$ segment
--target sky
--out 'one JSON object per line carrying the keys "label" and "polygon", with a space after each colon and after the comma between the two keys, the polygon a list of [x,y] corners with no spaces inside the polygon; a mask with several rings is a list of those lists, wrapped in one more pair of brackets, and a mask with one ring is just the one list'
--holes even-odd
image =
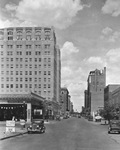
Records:
{"label": "sky", "polygon": [[97,69],[103,70],[106,66],[106,85],[111,84],[120,84],[120,0],[0,0],[0,28],[15,26],[54,26],[57,40],[57,44],[60,48],[61,52],[61,86],[68,88],[71,99],[74,105],[74,110],[81,111],[81,107],[84,106],[84,92],[87,88],[87,79],[90,71]]}

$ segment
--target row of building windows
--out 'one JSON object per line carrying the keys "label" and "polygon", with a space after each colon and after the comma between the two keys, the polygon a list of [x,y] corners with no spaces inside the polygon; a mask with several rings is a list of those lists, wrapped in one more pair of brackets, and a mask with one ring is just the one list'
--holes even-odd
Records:
{"label": "row of building windows", "polygon": [[[42,60],[42,58],[27,58],[23,59],[25,58],[15,58],[16,62],[20,62],[18,61],[23,62],[21,61],[25,60],[25,62],[32,62],[33,59],[34,59],[34,62],[41,62]],[[46,62],[50,63],[51,62],[51,58],[43,58],[43,61]],[[6,58],[6,61],[11,61],[12,63],[13,59],[14,58]],[[4,58],[1,58],[1,62],[4,62]],[[11,55],[11,53],[8,54]],[[19,54],[21,54],[20,52]]]}
{"label": "row of building windows", "polygon": [[[35,72],[31,71],[24,71],[26,72],[20,71],[1,71],[1,75],[13,75],[15,72],[15,75],[25,75],[23,74],[28,75],[41,75],[41,71],[33,71]],[[43,74],[46,75],[51,75],[51,71],[44,71]]]}
{"label": "row of building windows", "polygon": [[[21,78],[15,78],[16,83],[17,82],[21,81],[20,82],[24,81],[27,82],[29,81],[40,82],[43,80],[44,82],[48,82],[46,81],[50,82],[51,80],[51,78],[43,78],[45,79],[37,78],[23,78],[25,79]],[[10,77],[3,78],[5,77],[1,77],[1,81],[3,82],[4,81],[10,82],[8,81],[13,81],[13,77],[9,78]]]}
{"label": "row of building windows", "polygon": [[[19,88],[23,88],[24,85],[22,84],[14,84],[16,85],[10,84],[1,84],[1,88]],[[31,84],[25,84],[25,89],[26,88],[41,88],[41,84],[33,84],[35,85]],[[52,86],[49,84],[44,84],[44,88],[50,88]],[[14,86],[15,86],[16,87],[14,87]]]}
{"label": "row of building windows", "polygon": [[[30,45],[25,45],[26,49],[32,49],[32,46],[34,45],[28,44]],[[44,44],[44,48],[47,49],[51,48],[50,47],[50,44]],[[34,46],[36,47],[34,48],[38,49],[42,48],[42,45],[38,45],[40,44]],[[8,50],[9,49],[13,49],[13,46],[15,45],[7,45]],[[23,48],[23,45],[16,45],[16,48],[20,48],[19,49]],[[4,45],[0,45],[1,50],[3,47],[4,49]]]}
{"label": "row of building windows", "polygon": [[[15,64],[15,67],[18,68],[23,68],[25,65],[25,68],[33,69],[31,68],[40,69],[41,68],[41,64],[34,64],[36,65],[28,64],[30,65],[26,64],[24,65],[22,64]],[[6,68],[4,67],[9,68],[14,68],[14,64],[8,64],[4,65],[6,64],[1,64],[1,68]],[[46,67],[51,68],[51,64],[44,64],[44,68],[48,68]]]}
{"label": "row of building windows", "polygon": [[[17,50],[16,55],[22,55],[24,53],[22,51],[18,51]],[[9,56],[13,55],[13,51],[7,51],[7,55],[11,55]],[[26,51],[26,55],[32,55],[32,52],[30,51]],[[35,51],[35,55],[41,55],[41,52],[39,51]],[[50,55],[50,51],[46,51],[45,50],[44,55]],[[0,51],[0,54],[1,56],[4,55],[4,51]]]}

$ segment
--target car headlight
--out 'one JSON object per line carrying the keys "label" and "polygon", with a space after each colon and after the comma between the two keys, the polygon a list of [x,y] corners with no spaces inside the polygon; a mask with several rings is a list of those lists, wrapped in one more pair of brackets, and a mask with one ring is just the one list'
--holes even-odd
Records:
{"label": "car headlight", "polygon": [[30,128],[32,128],[32,125],[30,125]]}
{"label": "car headlight", "polygon": [[37,125],[37,128],[39,128],[39,125]]}

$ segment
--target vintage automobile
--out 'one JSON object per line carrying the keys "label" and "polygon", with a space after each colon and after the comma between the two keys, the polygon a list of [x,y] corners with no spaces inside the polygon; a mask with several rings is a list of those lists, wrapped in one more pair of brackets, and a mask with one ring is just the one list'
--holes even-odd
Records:
{"label": "vintage automobile", "polygon": [[111,120],[109,123],[108,130],[108,134],[113,133],[119,133],[120,135],[120,121],[118,120]]}
{"label": "vintage automobile", "polygon": [[44,124],[44,120],[34,120],[27,128],[27,130],[28,134],[33,133],[45,133],[45,130],[46,128]]}

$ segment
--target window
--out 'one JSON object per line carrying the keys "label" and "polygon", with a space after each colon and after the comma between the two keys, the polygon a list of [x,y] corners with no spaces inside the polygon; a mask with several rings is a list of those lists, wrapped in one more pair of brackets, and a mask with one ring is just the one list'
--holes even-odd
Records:
{"label": "window", "polygon": [[44,88],[46,88],[46,84],[44,84]]}
{"label": "window", "polygon": [[22,62],[23,58],[20,58],[20,62]]}
{"label": "window", "polygon": [[9,77],[8,78],[7,76],[6,81],[9,81]]}
{"label": "window", "polygon": [[22,40],[22,31],[17,31],[17,40]]}
{"label": "window", "polygon": [[22,86],[24,85],[20,84],[20,88],[24,87]]}
{"label": "window", "polygon": [[4,31],[2,29],[0,32],[0,40],[3,40],[4,38]]}
{"label": "window", "polygon": [[16,71],[16,75],[18,75],[18,71]]}
{"label": "window", "polygon": [[36,50],[37,49],[40,49],[41,47],[41,45],[35,45]]}
{"label": "window", "polygon": [[16,78],[16,81],[18,81],[18,78]]}
{"label": "window", "polygon": [[46,62],[47,58],[44,58],[44,62]]}
{"label": "window", "polygon": [[[1,62],[4,62],[4,58],[1,58]],[[7,62],[7,57],[6,60]],[[8,57],[8,59],[9,59],[9,58]]]}
{"label": "window", "polygon": [[28,71],[25,71],[25,75],[28,75]]}
{"label": "window", "polygon": [[4,88],[4,84],[1,84],[1,88]]}
{"label": "window", "polygon": [[35,68],[37,68],[37,64],[35,64]]}
{"label": "window", "polygon": [[7,55],[13,55],[13,52],[11,51],[7,51]]}
{"label": "window", "polygon": [[10,64],[10,68],[13,68],[13,64]]}
{"label": "window", "polygon": [[41,78],[39,78],[39,82],[41,82]]}
{"label": "window", "polygon": [[6,88],[9,88],[9,84],[6,84]]}
{"label": "window", "polygon": [[37,84],[35,84],[35,88],[37,88]]}
{"label": "window", "polygon": [[48,84],[48,88],[50,88],[50,84]]}
{"label": "window", "polygon": [[46,71],[44,71],[44,75],[46,75]]}
{"label": "window", "polygon": [[0,48],[3,48],[3,45],[0,45]]}
{"label": "window", "polygon": [[25,58],[25,62],[28,62],[28,58]]}
{"label": "window", "polygon": [[29,88],[32,88],[32,84],[29,84]]}
{"label": "window", "polygon": [[41,88],[41,84],[39,84],[39,88]]}
{"label": "window", "polygon": [[13,77],[12,78],[11,76],[10,81],[13,81]]}
{"label": "window", "polygon": [[32,80],[32,78],[29,78],[30,83]]}
{"label": "window", "polygon": [[45,49],[49,49],[50,48],[50,44],[46,44],[44,45]]}
{"label": "window", "polygon": [[25,88],[28,88],[28,86],[29,85],[25,84]]}
{"label": "window", "polygon": [[51,62],[51,58],[48,58],[48,62]]}
{"label": "window", "polygon": [[13,71],[11,71],[10,74],[13,75]]}
{"label": "window", "polygon": [[37,58],[35,58],[35,62],[37,62]]}
{"label": "window", "polygon": [[34,81],[37,82],[37,78],[35,78]]}
{"label": "window", "polygon": [[26,40],[31,40],[31,31],[27,31],[26,34]]}
{"label": "window", "polygon": [[11,58],[10,60],[12,63],[13,59],[13,58]]}
{"label": "window", "polygon": [[18,88],[18,84],[16,84],[16,88]]}
{"label": "window", "polygon": [[29,75],[32,75],[32,71],[29,71]]}
{"label": "window", "polygon": [[31,51],[27,51],[26,54],[27,55],[31,55]]}
{"label": "window", "polygon": [[50,31],[49,30],[45,30],[45,40],[50,40]]}
{"label": "window", "polygon": [[26,83],[28,80],[28,78],[25,78]]}
{"label": "window", "polygon": [[41,55],[41,52],[40,51],[36,51],[35,54],[36,55]]}
{"label": "window", "polygon": [[35,36],[35,40],[41,40],[41,31],[36,31]]}
{"label": "window", "polygon": [[13,40],[13,37],[11,36],[7,38],[9,39],[7,40]]}
{"label": "window", "polygon": [[37,75],[37,71],[35,71],[35,75]]}
{"label": "window", "polygon": [[22,71],[20,71],[20,75],[22,75]]}
{"label": "window", "polygon": [[32,45],[26,45],[26,49],[31,49]]}
{"label": "window", "polygon": [[4,75],[4,71],[1,71],[1,75]]}
{"label": "window", "polygon": [[29,61],[32,62],[32,58],[29,58]]}
{"label": "window", "polygon": [[52,72],[48,71],[48,75],[51,75],[51,73]]}
{"label": "window", "polygon": [[29,64],[29,68],[32,68],[32,64]]}
{"label": "window", "polygon": [[13,31],[8,31],[8,40],[13,40]]}
{"label": "window", "polygon": [[46,82],[46,78],[44,78],[44,82]]}
{"label": "window", "polygon": [[21,49],[22,47],[22,45],[16,45],[17,50],[18,49]]}
{"label": "window", "polygon": [[12,85],[11,83],[10,88],[13,88],[13,84]]}
{"label": "window", "polygon": [[39,71],[39,75],[41,75],[41,71]]}

